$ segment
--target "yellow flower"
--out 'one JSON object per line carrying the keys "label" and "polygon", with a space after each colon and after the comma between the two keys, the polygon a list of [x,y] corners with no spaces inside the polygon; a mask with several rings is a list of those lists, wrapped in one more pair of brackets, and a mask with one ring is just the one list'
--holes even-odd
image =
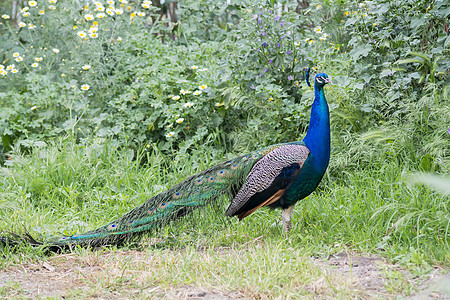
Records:
{"label": "yellow flower", "polygon": [[203,90],[207,88],[207,85],[204,84],[198,87],[200,88],[198,89]]}
{"label": "yellow flower", "polygon": [[350,15],[349,14],[349,11],[347,11],[343,14],[346,16]]}
{"label": "yellow flower", "polygon": [[93,24],[94,26],[98,26],[98,22],[96,21],[94,21]]}
{"label": "yellow flower", "polygon": [[307,42],[311,45],[314,41],[314,40],[311,39]]}
{"label": "yellow flower", "polygon": [[184,120],[184,118],[180,118],[175,121],[175,122],[179,124],[181,124]]}
{"label": "yellow flower", "polygon": [[19,57],[20,55],[20,53],[16,52],[17,53],[13,53],[13,57]]}
{"label": "yellow flower", "polygon": [[62,78],[63,77],[67,76],[65,74],[61,74]]}
{"label": "yellow flower", "polygon": [[78,28],[75,24],[73,27],[73,31],[74,30]]}
{"label": "yellow flower", "polygon": [[83,8],[86,10],[90,9],[89,8],[89,5],[87,5]]}
{"label": "yellow flower", "polygon": [[273,98],[271,96],[268,100],[269,102],[273,100]]}
{"label": "yellow flower", "polygon": [[199,95],[203,92],[202,91],[198,91],[200,90],[196,91],[192,94],[195,95]]}
{"label": "yellow flower", "polygon": [[22,27],[26,27],[26,23],[22,22],[19,22],[18,26],[19,24],[19,27],[24,28]]}
{"label": "yellow flower", "polygon": [[38,63],[34,63],[30,66],[34,68],[38,67],[39,64]]}
{"label": "yellow flower", "polygon": [[377,26],[377,23],[373,23],[373,26]]}
{"label": "yellow flower", "polygon": [[2,17],[4,19],[10,19],[10,16],[5,14],[3,14]]}
{"label": "yellow flower", "polygon": [[76,34],[81,38],[85,38],[86,37],[86,33],[84,31],[80,31]]}
{"label": "yellow flower", "polygon": [[45,11],[44,10],[40,10],[39,13],[39,15],[44,15],[45,13]]}
{"label": "yellow flower", "polygon": [[322,7],[322,5],[318,4],[316,7],[316,9],[321,9]]}
{"label": "yellow flower", "polygon": [[194,70],[198,69],[198,66],[194,65],[190,67]]}
{"label": "yellow flower", "polygon": [[134,12],[130,14],[130,19],[133,19],[136,15],[136,13]]}
{"label": "yellow flower", "polygon": [[81,89],[85,91],[89,90],[90,86],[87,84],[85,84],[81,86]]}
{"label": "yellow flower", "polygon": [[132,9],[132,7],[131,6],[127,6],[126,9],[126,11],[130,12]]}
{"label": "yellow flower", "polygon": [[36,6],[37,4],[37,2],[35,1],[28,1],[28,5],[32,7]]}
{"label": "yellow flower", "polygon": [[36,110],[37,108],[37,106],[33,106],[32,108],[31,106],[31,110]]}
{"label": "yellow flower", "polygon": [[39,62],[43,60],[43,58],[41,57],[36,57],[35,60],[37,62]]}
{"label": "yellow flower", "polygon": [[175,100],[179,100],[180,98],[180,96],[173,96],[172,99]]}
{"label": "yellow flower", "polygon": [[353,10],[353,14],[356,14],[358,12],[354,11]]}
{"label": "yellow flower", "polygon": [[50,10],[54,10],[57,8],[55,6],[51,5],[49,7]]}
{"label": "yellow flower", "polygon": [[361,15],[364,17],[367,17],[367,15],[365,14]]}

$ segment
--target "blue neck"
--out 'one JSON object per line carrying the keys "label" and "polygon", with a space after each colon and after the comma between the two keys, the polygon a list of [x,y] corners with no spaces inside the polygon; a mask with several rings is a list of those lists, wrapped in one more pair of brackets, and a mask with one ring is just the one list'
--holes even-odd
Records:
{"label": "blue neck", "polygon": [[330,122],[328,105],[324,94],[323,85],[319,85],[315,82],[315,98],[312,106],[309,127],[306,135],[303,141],[310,150],[312,158],[312,162],[317,171],[321,172],[325,172],[329,162],[330,156]]}

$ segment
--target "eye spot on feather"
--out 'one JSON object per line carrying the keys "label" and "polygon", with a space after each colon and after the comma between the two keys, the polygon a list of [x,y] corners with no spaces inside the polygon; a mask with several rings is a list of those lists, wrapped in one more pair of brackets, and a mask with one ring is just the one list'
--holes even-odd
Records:
{"label": "eye spot on feather", "polygon": [[217,172],[217,176],[222,177],[226,175],[226,172],[223,170],[219,170],[221,171]]}
{"label": "eye spot on feather", "polygon": [[130,225],[134,223],[134,220],[131,220],[127,223]]}
{"label": "eye spot on feather", "polygon": [[211,177],[207,180],[210,182],[213,182],[215,179],[215,177]]}
{"label": "eye spot on feather", "polygon": [[256,159],[260,156],[256,154],[251,157],[254,159]]}
{"label": "eye spot on feather", "polygon": [[[179,199],[182,195],[182,193],[178,192],[176,192],[171,196],[175,199]],[[164,205],[165,207],[165,202]]]}
{"label": "eye spot on feather", "polygon": [[235,170],[237,169],[239,165],[235,163],[231,165],[230,168],[230,169]]}
{"label": "eye spot on feather", "polygon": [[108,226],[109,231],[110,230],[114,230],[117,226],[117,224],[112,224]]}
{"label": "eye spot on feather", "polygon": [[203,183],[203,179],[201,178],[196,179],[194,182],[196,185],[199,185]]}
{"label": "eye spot on feather", "polygon": [[164,209],[167,205],[168,204],[164,202],[160,204],[159,205],[158,207],[161,209]]}
{"label": "eye spot on feather", "polygon": [[154,207],[150,208],[147,212],[149,214],[151,214],[155,212],[156,211]]}
{"label": "eye spot on feather", "polygon": [[63,237],[62,240],[66,240],[67,238],[68,237]]}

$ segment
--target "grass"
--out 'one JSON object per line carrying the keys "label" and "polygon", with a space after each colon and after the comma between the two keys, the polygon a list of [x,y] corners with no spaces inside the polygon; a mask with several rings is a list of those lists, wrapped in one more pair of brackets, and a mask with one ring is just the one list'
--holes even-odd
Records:
{"label": "grass", "polygon": [[[207,209],[195,212],[192,216],[145,236],[140,244],[131,244],[125,247],[129,252],[113,248],[97,251],[75,249],[76,259],[70,264],[99,265],[113,270],[89,273],[77,277],[86,290],[73,292],[73,297],[81,297],[132,289],[140,298],[149,285],[156,287],[155,294],[183,287],[199,287],[224,293],[237,291],[246,297],[272,298],[320,295],[332,295],[343,298],[367,294],[352,287],[350,281],[317,266],[310,258],[323,259],[342,252],[375,254],[419,277],[430,272],[437,265],[447,268],[450,264],[448,221],[448,198],[424,187],[407,185],[407,173],[394,163],[386,163],[384,167],[360,169],[352,172],[342,173],[340,180],[336,180],[333,169],[325,177],[318,190],[296,206],[292,232],[286,238],[280,220],[280,211],[261,209],[241,222],[225,217],[217,210]],[[106,141],[96,141],[86,146],[77,145],[68,139],[40,148],[35,148],[27,155],[14,150],[6,168],[0,169],[0,232],[22,232],[26,230],[39,239],[47,240],[56,235],[80,233],[98,227],[120,216],[158,192],[162,191],[224,158],[216,151],[202,151],[189,156],[179,156],[172,161],[153,148],[145,148],[138,153],[126,148],[118,150]],[[0,270],[9,270],[20,264],[40,264],[53,258],[46,258],[41,250],[22,246],[17,252],[3,249]],[[407,276],[391,267],[385,267],[386,289],[391,294],[414,292],[414,286]],[[13,281],[0,289],[0,294],[15,291],[21,296],[27,293]]]}

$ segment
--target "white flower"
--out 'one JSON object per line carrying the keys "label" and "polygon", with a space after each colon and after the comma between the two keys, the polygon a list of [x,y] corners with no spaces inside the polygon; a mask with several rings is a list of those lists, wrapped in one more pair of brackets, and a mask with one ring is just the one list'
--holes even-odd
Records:
{"label": "white flower", "polygon": [[89,65],[83,65],[82,68],[84,70],[88,70],[92,67]]}
{"label": "white flower", "polygon": [[81,38],[85,38],[86,37],[86,33],[84,31],[80,31],[76,34]]}
{"label": "white flower", "polygon": [[19,71],[16,69],[12,69],[11,72],[13,73],[17,73]]}
{"label": "white flower", "polygon": [[11,70],[15,68],[15,66],[13,63],[12,65],[8,65],[6,68],[6,70]]}
{"label": "white flower", "polygon": [[179,124],[183,122],[184,120],[184,118],[178,118],[175,122]]}
{"label": "white flower", "polygon": [[54,48],[51,50],[55,53],[59,53],[61,51],[59,49],[55,48]]}
{"label": "white flower", "polygon": [[180,96],[173,96],[172,99],[175,100],[179,100],[180,98]]}
{"label": "white flower", "polygon": [[19,27],[24,28],[22,27],[26,27],[26,23],[22,22],[19,22],[18,26],[19,24]]}
{"label": "white flower", "polygon": [[91,14],[87,14],[84,16],[87,21],[90,21],[94,19],[94,16]]}
{"label": "white flower", "polygon": [[99,13],[95,16],[100,19],[101,19],[105,17],[106,15],[103,13]]}
{"label": "white flower", "polygon": [[200,90],[203,90],[207,88],[207,85],[204,84],[198,87]]}
{"label": "white flower", "polygon": [[35,1],[28,1],[28,6],[29,4],[32,8],[33,7],[37,5],[37,2]]}
{"label": "white flower", "polygon": [[90,32],[90,37],[93,38],[98,38],[98,34],[93,32],[91,34]]}
{"label": "white flower", "polygon": [[31,110],[36,110],[37,108],[37,106],[33,106],[32,108],[31,106]]}
{"label": "white flower", "polygon": [[28,29],[31,30],[35,29],[36,27],[36,26],[30,23],[28,26]]}
{"label": "white flower", "polygon": [[50,5],[49,8],[50,10],[54,10],[57,8],[53,5]]}
{"label": "white flower", "polygon": [[194,65],[190,67],[194,70],[198,69],[198,66]]}
{"label": "white flower", "polygon": [[191,107],[195,104],[191,102],[188,102],[183,105],[185,107]]}
{"label": "white flower", "polygon": [[48,2],[51,4],[53,4],[57,3],[57,0],[49,0]]}
{"label": "white flower", "polygon": [[16,52],[14,54],[13,52],[13,57],[19,57],[20,55],[20,53]]}
{"label": "white flower", "polygon": [[120,38],[119,36],[117,39],[118,42],[121,42],[122,40],[121,36]]}
{"label": "white flower", "polygon": [[21,9],[20,12],[20,13],[24,13],[28,11],[29,9],[29,7],[25,7]]}
{"label": "white flower", "polygon": [[139,11],[138,13],[137,11],[137,15],[141,17],[144,17],[146,15],[145,12],[143,12]]}
{"label": "white flower", "polygon": [[319,34],[320,33],[322,33],[322,29],[320,27],[316,27],[314,30],[315,32]]}
{"label": "white flower", "polygon": [[203,92],[199,90],[198,90],[194,92],[193,95],[199,95]]}
{"label": "white flower", "polygon": [[38,67],[39,64],[38,63],[34,63],[30,66],[34,68]]}
{"label": "white flower", "polygon": [[85,84],[81,86],[81,89],[86,91],[89,90],[90,86],[87,84]]}
{"label": "white flower", "polygon": [[176,133],[172,131],[172,132],[167,133],[166,136],[167,137],[171,137]]}
{"label": "white flower", "polygon": [[37,62],[39,62],[43,60],[43,58],[41,57],[36,57],[35,60]]}
{"label": "white flower", "polygon": [[5,14],[3,14],[2,17],[4,19],[10,19],[10,16]]}
{"label": "white flower", "polygon": [[121,9],[116,9],[115,11],[117,15],[119,15],[123,14],[123,10]]}
{"label": "white flower", "polygon": [[18,62],[19,62],[23,61],[23,57],[20,57],[20,56],[14,59]]}

